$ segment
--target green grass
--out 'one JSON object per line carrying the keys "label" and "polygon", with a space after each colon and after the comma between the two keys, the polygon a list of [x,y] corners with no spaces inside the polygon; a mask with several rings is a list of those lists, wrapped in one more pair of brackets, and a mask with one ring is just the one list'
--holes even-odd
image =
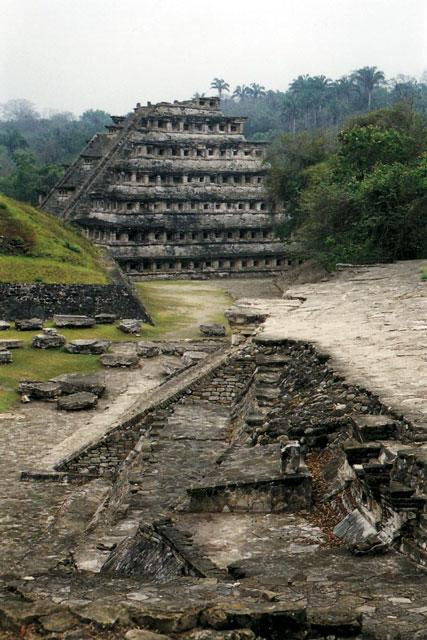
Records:
{"label": "green grass", "polygon": [[[65,373],[72,373],[76,372],[87,373],[94,372],[100,368],[98,356],[88,355],[75,355],[56,349],[42,350],[33,348],[27,344],[22,348],[12,350],[13,363],[5,365],[0,365],[0,412],[10,409],[18,399],[17,387],[20,380],[26,379],[46,381],[55,376]],[[8,336],[13,332],[7,331]]]}
{"label": "green grass", "polygon": [[144,325],[143,332],[143,337],[147,339],[161,339],[165,337],[169,339],[195,338],[200,337],[199,324],[216,322],[228,326],[224,316],[224,310],[232,304],[232,299],[227,293],[210,282],[186,280],[170,281],[155,280],[136,284],[137,289],[147,311],[153,320],[154,326]]}
{"label": "green grass", "polygon": [[0,194],[0,235],[6,239],[0,257],[0,282],[38,282],[72,284],[76,283],[89,284],[101,284],[109,282],[96,247],[73,229],[63,224],[57,217],[6,197]]}
{"label": "green grass", "polygon": [[[232,302],[231,298],[221,289],[210,283],[195,281],[153,281],[137,285],[141,298],[155,323],[154,327],[147,324],[142,325],[141,336],[128,335],[119,331],[115,325],[96,325],[90,328],[76,329],[58,329],[68,341],[81,338],[96,338],[110,340],[114,342],[125,341],[195,338],[200,337],[198,326],[203,322],[215,322],[226,324],[223,312]],[[17,386],[21,379],[46,380],[63,373],[96,371],[100,366],[98,356],[70,354],[60,349],[43,350],[31,348],[31,339],[40,331],[19,331],[12,329],[0,332],[0,339],[22,339],[25,347],[12,350],[13,363],[6,365],[0,365],[0,412],[10,410],[18,400]],[[52,326],[52,322],[47,322],[44,326]]]}
{"label": "green grass", "polygon": [[422,281],[427,281],[427,267],[422,267],[420,270],[420,277]]}

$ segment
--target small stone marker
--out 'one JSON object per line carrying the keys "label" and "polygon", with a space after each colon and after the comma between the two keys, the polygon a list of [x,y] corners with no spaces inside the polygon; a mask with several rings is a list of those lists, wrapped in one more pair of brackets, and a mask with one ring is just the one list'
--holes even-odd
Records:
{"label": "small stone marker", "polygon": [[23,341],[19,339],[1,339],[0,342],[0,350],[6,350],[10,349],[19,348],[23,346]]}
{"label": "small stone marker", "polygon": [[100,361],[103,366],[108,367],[134,367],[139,364],[139,360],[136,354],[119,354],[105,354],[100,357]]}
{"label": "small stone marker", "polygon": [[98,396],[92,393],[82,391],[66,396],[61,397],[58,399],[57,406],[58,409],[68,411],[75,411],[89,409],[94,408],[97,404],[98,400]]}
{"label": "small stone marker", "polygon": [[200,332],[205,336],[216,337],[222,337],[226,335],[225,326],[217,323],[210,324],[201,324],[199,327]]}
{"label": "small stone marker", "polygon": [[142,322],[137,319],[122,319],[118,325],[118,329],[124,333],[133,334],[139,334],[141,331],[141,326]]}
{"label": "small stone marker", "polygon": [[96,324],[113,324],[116,320],[116,316],[115,314],[105,313],[99,313],[101,314],[96,314],[95,317]]}
{"label": "small stone marker", "polygon": [[151,342],[138,342],[137,347],[137,353],[139,357],[149,358],[154,357],[160,355],[160,350],[159,346],[155,343]]}
{"label": "small stone marker", "polygon": [[0,320],[0,331],[2,331],[10,329],[11,325],[10,323],[6,321]]}
{"label": "small stone marker", "polygon": [[12,360],[12,355],[11,351],[7,350],[3,350],[1,351],[0,352],[0,365],[3,364],[7,364],[12,363],[13,359]]}
{"label": "small stone marker", "polygon": [[100,354],[105,353],[108,349],[111,343],[109,341],[93,339],[89,340],[79,339],[74,340],[66,344],[65,349],[68,352],[74,354]]}
{"label": "small stone marker", "polygon": [[51,379],[49,382],[51,382],[59,384],[63,395],[75,394],[82,391],[89,392],[98,396],[98,397],[102,396],[105,391],[106,387],[104,383],[100,377],[94,374],[70,373],[72,374],[63,374]]}
{"label": "small stone marker", "polygon": [[62,391],[59,383],[52,381],[46,382],[26,380],[21,380],[17,389],[22,396],[26,396],[29,398],[34,398],[42,400],[49,400],[58,398],[61,394]]}
{"label": "small stone marker", "polygon": [[60,334],[42,333],[44,334],[38,334],[32,338],[32,347],[41,349],[56,348],[64,346],[66,342],[66,340],[64,336]]}
{"label": "small stone marker", "polygon": [[70,328],[84,328],[91,327],[95,325],[95,319],[87,316],[81,315],[54,315],[53,321],[55,326],[63,328],[67,327]]}
{"label": "small stone marker", "polygon": [[18,330],[23,331],[38,330],[43,328],[43,320],[39,318],[32,318],[26,319],[15,320],[15,328]]}

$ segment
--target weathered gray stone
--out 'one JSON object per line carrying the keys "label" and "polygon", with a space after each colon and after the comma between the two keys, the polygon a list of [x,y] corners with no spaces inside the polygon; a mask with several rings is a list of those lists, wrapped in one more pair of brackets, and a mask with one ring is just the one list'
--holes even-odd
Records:
{"label": "weathered gray stone", "polygon": [[101,314],[96,314],[95,317],[96,324],[113,324],[115,321],[117,317],[115,314],[109,313],[99,313]]}
{"label": "weathered gray stone", "polygon": [[67,352],[75,354],[100,354],[105,353],[108,349],[111,343],[110,341],[93,339],[83,340],[85,339],[77,339],[73,340],[66,344],[65,349]]}
{"label": "weathered gray stone", "polygon": [[55,326],[63,328],[67,327],[70,328],[82,328],[91,327],[95,325],[95,319],[87,316],[79,315],[54,315],[53,320]]}
{"label": "weathered gray stone", "polygon": [[105,391],[106,387],[100,377],[95,374],[90,374],[72,373],[70,374],[63,374],[51,379],[50,382],[58,383],[60,385],[62,394],[65,395],[73,394],[79,392],[84,391],[92,393],[99,397],[102,396]]}
{"label": "weathered gray stone", "polygon": [[199,327],[200,332],[204,335],[209,336],[218,336],[220,337],[225,336],[226,333],[225,326],[217,323],[210,324],[201,324]]}
{"label": "weathered gray stone", "polygon": [[23,341],[19,339],[0,339],[0,350],[19,348],[23,346]]}
{"label": "weathered gray stone", "polygon": [[160,355],[160,347],[156,343],[150,342],[138,342],[137,347],[137,353],[140,357],[149,358],[154,357]]}
{"label": "weathered gray stone", "polygon": [[0,331],[2,331],[10,329],[11,325],[10,323],[6,321],[0,320]]}
{"label": "weathered gray stone", "polygon": [[199,362],[204,360],[207,356],[207,352],[197,351],[186,351],[182,356],[182,361],[183,365],[187,366],[191,366]]}
{"label": "weathered gray stone", "polygon": [[19,382],[18,390],[21,395],[42,400],[46,400],[55,399],[60,396],[62,392],[61,385],[55,381],[41,382],[39,381],[23,380]]}
{"label": "weathered gray stone", "polygon": [[38,330],[43,328],[43,320],[39,318],[32,318],[26,319],[15,320],[15,328],[22,331],[31,330]]}
{"label": "weathered gray stone", "polygon": [[118,325],[118,329],[124,333],[133,334],[139,334],[141,331],[141,321],[137,319],[122,319]]}
{"label": "weathered gray stone", "polygon": [[56,632],[64,632],[74,628],[79,624],[78,618],[70,612],[66,610],[55,612],[45,616],[41,616],[40,621],[45,631]]}
{"label": "weathered gray stone", "polygon": [[248,325],[259,324],[265,321],[268,316],[267,313],[242,307],[237,307],[237,306],[226,310],[224,314],[228,321],[230,326],[241,325]]}
{"label": "weathered gray stone", "polygon": [[89,409],[95,407],[98,401],[98,396],[92,393],[82,391],[76,393],[65,396],[59,398],[57,404],[58,409],[69,411],[75,411]]}
{"label": "weathered gray stone", "polygon": [[12,362],[13,360],[11,351],[9,350],[3,349],[5,350],[0,350],[0,364],[7,364]]}
{"label": "weathered gray stone", "polygon": [[56,348],[64,346],[66,342],[66,338],[60,334],[53,335],[49,334],[38,334],[32,338],[32,347],[41,349]]}
{"label": "weathered gray stone", "polygon": [[100,361],[103,366],[108,367],[133,367],[139,365],[139,357],[135,354],[118,353],[114,354],[105,354],[100,357]]}
{"label": "weathered gray stone", "polygon": [[356,508],[341,521],[334,529],[334,534],[345,541],[349,545],[355,544],[364,541],[369,535],[376,535],[377,532],[374,526],[360,510]]}
{"label": "weathered gray stone", "polygon": [[151,631],[143,629],[132,629],[128,631],[124,635],[125,640],[170,640],[170,636],[168,636]]}

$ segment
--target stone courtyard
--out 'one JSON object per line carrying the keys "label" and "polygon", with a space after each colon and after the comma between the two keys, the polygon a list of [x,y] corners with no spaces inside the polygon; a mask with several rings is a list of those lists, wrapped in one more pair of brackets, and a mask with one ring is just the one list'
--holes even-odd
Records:
{"label": "stone courtyard", "polygon": [[[222,282],[237,301],[228,315],[232,336],[162,343],[162,353],[141,360],[136,369],[105,369],[102,375],[109,392],[95,411],[59,412],[52,403],[34,400],[0,416],[2,456],[0,511],[1,550],[0,639],[27,638],[161,640],[158,636],[199,640],[318,639],[421,640],[427,638],[426,399],[426,336],[425,285],[419,277],[420,262],[412,262],[366,268],[346,268],[325,283],[288,286],[271,281]],[[182,368],[178,354],[185,352],[201,353],[195,364]],[[117,348],[132,353],[135,344],[123,344]]]}

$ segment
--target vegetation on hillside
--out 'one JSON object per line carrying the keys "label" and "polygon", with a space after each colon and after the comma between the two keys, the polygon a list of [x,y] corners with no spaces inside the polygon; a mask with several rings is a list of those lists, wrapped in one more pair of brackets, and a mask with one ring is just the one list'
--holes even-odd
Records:
{"label": "vegetation on hillside", "polygon": [[289,219],[280,231],[298,256],[315,258],[327,268],[333,268],[337,262],[368,263],[427,257],[427,119],[404,102],[393,107],[375,111],[351,119],[336,136],[315,133],[284,134],[272,147],[270,155],[271,164],[270,189],[275,198],[284,202]]}
{"label": "vegetation on hillside", "polygon": [[75,231],[67,227],[56,217],[7,197],[0,195],[0,282],[31,282],[40,281],[48,283],[107,283],[107,278],[96,249],[92,244]]}
{"label": "vegetation on hillside", "polygon": [[71,163],[82,149],[87,141],[111,122],[110,116],[102,110],[88,110],[78,118],[69,112],[55,113],[47,117],[42,117],[28,100],[11,100],[0,106],[0,191],[12,197],[35,205],[38,201],[38,195],[49,191],[64,171],[64,165]]}
{"label": "vegetation on hillside", "polygon": [[300,75],[292,81],[286,91],[268,89],[254,82],[248,85],[242,84],[229,91],[227,82],[220,78],[215,78],[211,85],[222,98],[222,109],[228,115],[244,115],[248,117],[245,132],[250,139],[256,141],[270,141],[284,132],[295,134],[300,131],[314,129],[337,128],[350,116],[372,110],[391,106],[404,100],[420,113],[427,115],[427,78],[425,73],[421,81],[402,75],[392,79],[386,79],[384,73],[374,66],[366,66],[337,79],[331,79],[323,75],[314,76]]}

